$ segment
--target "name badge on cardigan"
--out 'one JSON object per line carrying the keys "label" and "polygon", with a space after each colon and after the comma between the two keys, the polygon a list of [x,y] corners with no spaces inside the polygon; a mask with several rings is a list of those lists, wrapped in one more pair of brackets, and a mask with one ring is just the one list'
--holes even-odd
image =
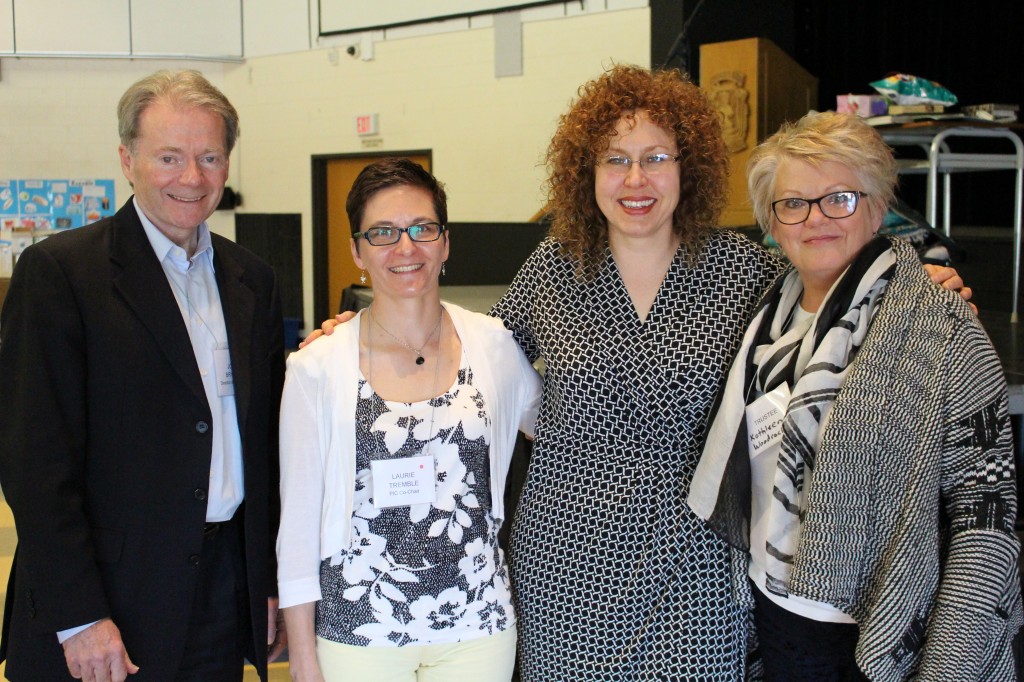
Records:
{"label": "name badge on cardigan", "polygon": [[436,496],[436,480],[434,459],[432,455],[372,461],[371,466],[373,481],[373,502],[375,507],[383,508],[435,502]]}
{"label": "name badge on cardigan", "polygon": [[746,407],[746,421],[749,445],[749,452],[752,459],[762,454],[770,448],[781,441],[782,433],[782,426],[791,395],[788,385],[785,382],[772,391],[758,398]]}

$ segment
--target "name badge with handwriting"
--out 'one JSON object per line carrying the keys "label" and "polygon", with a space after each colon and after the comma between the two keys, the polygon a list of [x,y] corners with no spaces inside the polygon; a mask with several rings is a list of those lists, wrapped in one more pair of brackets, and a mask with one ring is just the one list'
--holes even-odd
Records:
{"label": "name badge with handwriting", "polygon": [[790,388],[784,383],[772,391],[760,397],[746,407],[746,421],[749,440],[749,452],[752,459],[763,453],[781,441],[782,435],[782,426],[791,396]]}

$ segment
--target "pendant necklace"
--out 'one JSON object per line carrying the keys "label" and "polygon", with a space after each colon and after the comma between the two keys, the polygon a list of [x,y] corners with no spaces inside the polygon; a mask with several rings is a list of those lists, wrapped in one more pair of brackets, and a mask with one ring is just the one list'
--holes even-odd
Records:
{"label": "pendant necklace", "polygon": [[[437,348],[437,356],[430,401],[431,401],[431,408],[427,442],[431,440],[430,435],[433,431],[434,427],[434,420],[438,387],[439,372],[442,358],[441,351],[443,331],[438,335]],[[373,352],[372,333],[370,328],[367,328],[368,364],[368,375],[367,380],[372,389],[373,386]],[[401,340],[391,334],[377,323],[377,326],[401,343]],[[443,308],[441,318],[431,335],[431,337],[438,328],[443,318]],[[423,364],[421,356],[416,364]],[[369,315],[373,320],[372,310]]]}
{"label": "pendant necklace", "polygon": [[427,337],[421,348],[417,349],[412,346],[404,340],[398,337],[382,326],[373,314],[371,306],[368,312],[372,322],[395,341],[416,355],[414,364],[423,365],[425,361],[423,354],[423,350],[428,345],[430,340],[439,329],[443,318],[443,307],[436,324]]}

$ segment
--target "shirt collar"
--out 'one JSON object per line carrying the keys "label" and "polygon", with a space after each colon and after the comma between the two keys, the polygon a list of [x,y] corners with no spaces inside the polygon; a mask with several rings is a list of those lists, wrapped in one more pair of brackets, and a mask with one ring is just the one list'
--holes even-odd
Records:
{"label": "shirt collar", "polygon": [[[144,213],[138,204],[137,199],[133,199],[133,203],[148,239],[159,261],[163,262],[169,255],[174,261],[187,264],[189,260],[186,251],[171,240],[154,225]],[[205,254],[212,266],[213,247],[209,229],[205,220],[197,227],[197,245],[195,253],[192,258],[193,261]]]}

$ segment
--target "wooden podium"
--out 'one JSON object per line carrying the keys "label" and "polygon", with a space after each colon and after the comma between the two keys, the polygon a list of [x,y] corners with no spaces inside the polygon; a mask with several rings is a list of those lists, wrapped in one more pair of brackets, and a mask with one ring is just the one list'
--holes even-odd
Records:
{"label": "wooden podium", "polygon": [[700,46],[700,83],[722,116],[723,131],[730,154],[730,173],[728,203],[722,214],[721,225],[728,227],[753,226],[755,222],[746,189],[746,166],[753,147],[777,130],[784,121],[797,119],[817,106],[818,81],[772,42],[761,37],[741,40],[707,44]]}

